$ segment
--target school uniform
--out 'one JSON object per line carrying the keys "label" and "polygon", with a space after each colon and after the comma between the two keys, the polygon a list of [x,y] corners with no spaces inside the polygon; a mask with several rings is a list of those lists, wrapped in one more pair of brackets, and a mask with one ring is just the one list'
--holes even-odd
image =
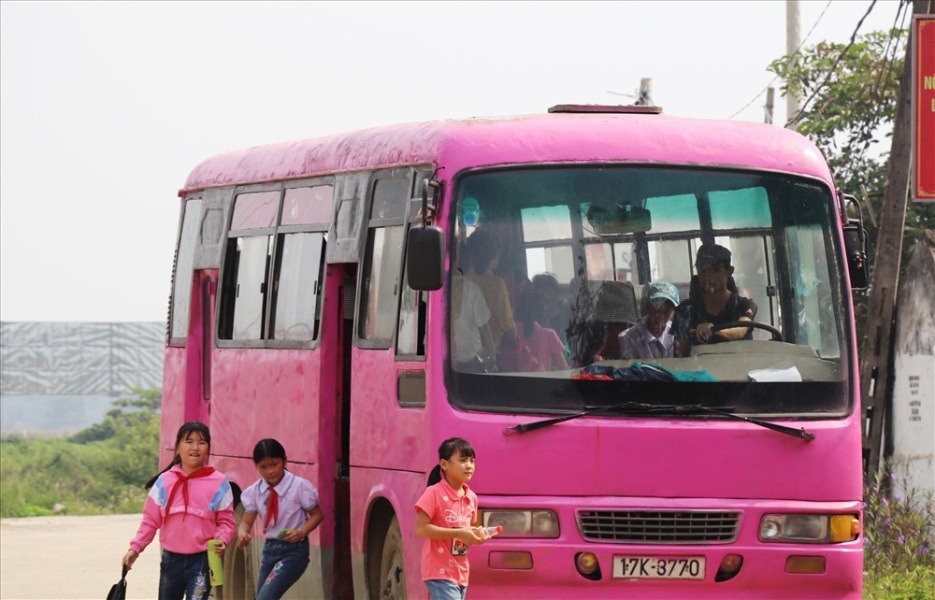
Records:
{"label": "school uniform", "polygon": [[[300,528],[307,521],[307,513],[319,505],[319,493],[311,482],[286,470],[280,482],[273,488],[263,477],[245,489],[241,497],[245,512],[257,515],[260,524],[264,527],[264,546],[261,566],[258,578],[257,600],[280,598],[303,574],[309,564],[309,545],[307,537],[294,544],[278,538],[280,531]],[[267,522],[273,493],[277,495],[277,514]]]}

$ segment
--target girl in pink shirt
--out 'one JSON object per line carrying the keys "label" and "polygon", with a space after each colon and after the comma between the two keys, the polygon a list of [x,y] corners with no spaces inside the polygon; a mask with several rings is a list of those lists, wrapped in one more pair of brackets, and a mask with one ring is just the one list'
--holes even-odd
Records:
{"label": "girl in pink shirt", "polygon": [[468,546],[485,542],[490,537],[479,528],[471,526],[477,519],[477,495],[466,485],[474,474],[475,453],[470,443],[461,438],[451,438],[444,441],[439,448],[439,464],[435,466],[429,477],[427,488],[415,505],[417,513],[416,534],[426,539],[423,549],[421,562],[422,576],[432,600],[465,599],[468,582],[469,568],[467,554]]}
{"label": "girl in pink shirt", "polygon": [[124,567],[130,568],[159,530],[162,553],[160,569],[159,600],[206,600],[210,592],[206,548],[207,540],[218,539],[217,553],[222,554],[232,538],[235,529],[232,489],[226,477],[206,464],[210,448],[210,433],[207,426],[197,421],[184,423],[178,432],[175,447],[176,454],[171,464],[146,484],[150,491],[144,507],[142,523],[123,560]]}
{"label": "girl in pink shirt", "polygon": [[545,322],[546,310],[545,296],[536,290],[527,290],[519,296],[515,309],[516,328],[502,336],[499,356],[501,372],[525,372],[563,370],[569,368],[565,359],[565,346],[555,331],[541,324]]}

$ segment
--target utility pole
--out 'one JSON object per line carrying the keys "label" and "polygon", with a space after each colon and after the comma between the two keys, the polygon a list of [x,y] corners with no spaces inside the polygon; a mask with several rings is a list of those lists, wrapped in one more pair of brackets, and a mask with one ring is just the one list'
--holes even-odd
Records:
{"label": "utility pole", "polygon": [[[790,56],[797,52],[801,44],[801,25],[800,0],[786,0],[786,53]],[[788,125],[802,109],[802,100],[799,92],[789,91],[786,97],[786,107],[787,109],[786,120],[788,128],[795,129],[795,125]],[[792,59],[794,63],[798,63],[800,59],[796,56]]]}
{"label": "utility pole", "polygon": [[652,78],[642,78],[641,80],[638,99],[636,100],[635,105],[640,106],[653,106],[652,93]]}
{"label": "utility pole", "polygon": [[[880,218],[867,314],[867,331],[861,347],[860,364],[862,408],[864,421],[863,454],[865,478],[870,481],[879,466],[885,420],[892,404],[893,383],[892,378],[895,312],[905,217],[907,205],[911,159],[911,106],[912,42],[910,38],[900,81],[883,203],[879,212]],[[914,0],[913,14],[927,13],[928,0]]]}
{"label": "utility pole", "polygon": [[765,113],[764,122],[767,124],[773,124],[774,99],[775,91],[774,87],[771,86],[767,88],[767,96],[765,108]]}

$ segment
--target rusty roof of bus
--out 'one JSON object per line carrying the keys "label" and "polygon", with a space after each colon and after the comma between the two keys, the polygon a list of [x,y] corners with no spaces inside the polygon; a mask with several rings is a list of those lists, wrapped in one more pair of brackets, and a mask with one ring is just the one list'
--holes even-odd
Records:
{"label": "rusty roof of bus", "polygon": [[758,169],[801,174],[831,182],[831,176],[818,148],[798,133],[775,126],[742,121],[703,120],[648,114],[580,113],[550,113],[538,115],[437,121],[372,128],[319,138],[294,141],[223,153],[203,161],[190,174],[182,193],[208,188],[305,178],[336,173],[424,164],[446,167],[442,176],[448,178],[464,168],[521,164],[589,162],[663,164]]}

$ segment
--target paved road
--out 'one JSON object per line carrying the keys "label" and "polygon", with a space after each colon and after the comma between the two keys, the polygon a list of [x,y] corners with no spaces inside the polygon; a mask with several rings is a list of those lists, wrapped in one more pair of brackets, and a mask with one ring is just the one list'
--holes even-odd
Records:
{"label": "paved road", "polygon": [[[120,562],[141,521],[141,514],[79,517],[67,516],[10,519],[0,519],[0,600],[103,599],[120,575]],[[157,597],[159,570],[158,537],[137,560],[128,577],[128,600],[152,599]]]}

